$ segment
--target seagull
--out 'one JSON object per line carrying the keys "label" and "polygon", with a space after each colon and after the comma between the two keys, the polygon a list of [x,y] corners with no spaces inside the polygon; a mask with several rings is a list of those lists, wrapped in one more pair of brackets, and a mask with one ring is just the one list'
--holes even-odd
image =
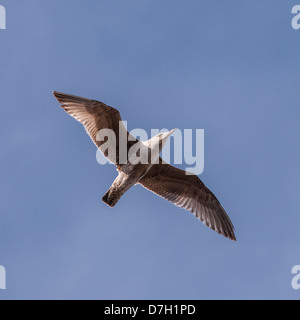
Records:
{"label": "seagull", "polygon": [[[54,91],[53,93],[63,109],[85,127],[86,131],[97,147],[103,152],[105,157],[116,166],[118,172],[118,176],[111,187],[103,197],[103,202],[113,208],[125,193],[133,186],[139,185],[179,207],[189,211],[204,224],[221,235],[236,242],[235,229],[229,217],[216,197],[204,184],[197,176],[174,167],[164,162],[160,156],[161,150],[175,130],[165,133],[161,133],[148,141],[141,141],[131,136],[123,124],[119,111],[101,102]],[[120,136],[127,138],[126,154],[134,160],[135,154],[130,154],[129,150],[137,150],[148,155],[152,151],[151,158],[155,160],[148,164],[121,161],[122,156],[120,151],[122,147]],[[108,152],[106,147],[107,141],[99,138],[98,133],[105,129],[115,134],[115,154]]]}

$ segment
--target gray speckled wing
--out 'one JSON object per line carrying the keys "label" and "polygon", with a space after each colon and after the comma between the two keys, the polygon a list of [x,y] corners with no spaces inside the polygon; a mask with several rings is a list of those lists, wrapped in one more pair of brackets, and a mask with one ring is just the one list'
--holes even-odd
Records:
{"label": "gray speckled wing", "polygon": [[154,165],[143,179],[138,182],[147,189],[178,206],[191,212],[206,225],[213,230],[226,237],[234,241],[236,241],[233,224],[223,208],[215,196],[202,182],[196,175],[186,175],[186,172],[165,163],[161,159],[161,164]]}

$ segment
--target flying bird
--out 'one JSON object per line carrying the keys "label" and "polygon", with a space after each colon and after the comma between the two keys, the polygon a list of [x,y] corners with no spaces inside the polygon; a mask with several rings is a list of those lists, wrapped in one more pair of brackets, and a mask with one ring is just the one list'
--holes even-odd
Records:
{"label": "flying bird", "polygon": [[[135,185],[140,185],[157,195],[171,202],[175,205],[191,212],[197,218],[208,227],[229,239],[236,241],[234,227],[230,219],[218,200],[215,196],[203,183],[198,176],[189,174],[164,162],[160,157],[160,153],[163,147],[174,131],[160,134],[148,141],[140,141],[131,136],[123,124],[119,111],[101,102],[63,93],[53,92],[54,95],[64,110],[75,119],[84,125],[87,133],[91,138],[97,147],[102,151],[109,161],[116,165],[118,176],[110,188],[101,200],[109,206],[114,208],[125,192]],[[129,154],[132,149],[151,154],[155,161],[147,164],[139,163],[133,165],[134,161],[124,162],[120,150],[125,147],[119,144],[123,136],[127,140],[126,153],[128,153],[128,157],[134,158],[134,154]],[[107,139],[99,139],[98,133],[102,130],[106,130],[115,134],[113,141],[116,152],[111,154],[107,149]]]}

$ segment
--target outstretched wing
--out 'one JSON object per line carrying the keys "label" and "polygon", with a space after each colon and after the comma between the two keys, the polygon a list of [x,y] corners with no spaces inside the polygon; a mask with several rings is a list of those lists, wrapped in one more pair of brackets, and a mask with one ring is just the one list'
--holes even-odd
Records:
{"label": "outstretched wing", "polygon": [[[101,102],[63,93],[55,92],[53,94],[66,112],[78,121],[83,124],[88,134],[96,145],[112,163],[118,166],[120,162],[119,145],[120,136],[121,134],[123,139],[127,139],[129,147],[138,141],[131,136],[128,140],[129,133],[123,125],[119,111]],[[107,149],[103,150],[102,146],[108,141],[108,137],[102,141],[100,141],[98,134],[102,129],[108,129],[115,134],[115,139],[110,140],[115,142],[112,148],[117,151],[113,154],[109,153]]]}
{"label": "outstretched wing", "polygon": [[154,165],[142,180],[138,181],[142,186],[163,198],[182,208],[186,209],[192,213],[211,229],[228,238],[234,241],[236,241],[233,224],[223,208],[215,196],[202,182],[196,175],[186,175],[186,172],[165,163],[161,160],[161,164]]}

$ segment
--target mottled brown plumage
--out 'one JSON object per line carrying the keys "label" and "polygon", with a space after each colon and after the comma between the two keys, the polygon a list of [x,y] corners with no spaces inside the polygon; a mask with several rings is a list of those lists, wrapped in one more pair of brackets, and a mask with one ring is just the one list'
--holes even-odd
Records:
{"label": "mottled brown plumage", "polygon": [[[131,136],[121,122],[122,120],[119,111],[101,102],[58,92],[54,92],[53,94],[59,102],[64,110],[78,121],[84,125],[87,133],[91,138],[97,147],[101,149],[101,146],[107,141],[100,141],[97,137],[98,132],[103,129],[110,129],[116,134],[116,150],[119,150],[119,137],[121,133],[128,139],[129,135],[131,137],[128,142],[128,148],[133,145],[138,141],[133,137]],[[107,153],[105,155],[109,160],[116,165],[118,169],[120,168],[119,161],[119,152],[116,153],[116,158],[109,158]],[[124,132],[120,132],[120,122],[121,124],[121,130]]]}
{"label": "mottled brown plumage", "polygon": [[[202,182],[196,175],[187,175],[185,171],[176,168],[164,162],[159,157],[159,164],[136,165],[120,163],[120,152],[119,139],[120,135],[127,137],[128,141],[127,151],[134,145],[140,142],[131,136],[123,125],[119,125],[122,120],[119,111],[100,102],[62,93],[54,92],[55,96],[65,111],[77,120],[83,124],[87,132],[96,145],[112,163],[116,165],[119,175],[112,186],[104,196],[103,201],[113,208],[125,192],[135,185],[138,184],[178,206],[191,212],[206,225],[213,230],[230,239],[236,241],[233,224],[223,208],[215,196]],[[116,155],[112,157],[100,147],[106,142],[97,140],[98,132],[104,129],[110,129],[116,134]],[[161,147],[170,134],[163,134],[158,136]],[[149,150],[154,138],[149,141]]]}
{"label": "mottled brown plumage", "polygon": [[163,198],[171,202],[177,206],[187,210],[192,213],[205,224],[213,230],[230,239],[235,241],[234,227],[225,211],[215,196],[202,182],[196,175],[187,175],[185,171],[179,169],[165,163],[160,158],[160,164],[152,167],[145,177],[140,180],[139,182],[142,186]]}

